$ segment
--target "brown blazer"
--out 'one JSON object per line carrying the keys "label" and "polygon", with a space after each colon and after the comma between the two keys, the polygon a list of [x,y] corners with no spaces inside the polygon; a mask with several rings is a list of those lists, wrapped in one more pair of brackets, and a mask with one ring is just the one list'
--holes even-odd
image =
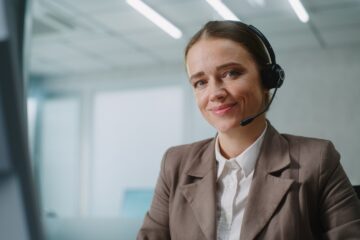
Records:
{"label": "brown blazer", "polygon": [[[360,239],[360,203],[339,161],[340,156],[330,141],[280,134],[269,124],[256,166],[241,229],[241,240],[262,239],[270,240],[293,239],[305,240],[318,239]],[[142,226],[138,234],[137,240],[163,240],[167,239],[180,240],[216,240],[216,180],[215,139],[209,139],[194,143],[171,148],[165,153],[152,204],[149,211],[146,215]]]}

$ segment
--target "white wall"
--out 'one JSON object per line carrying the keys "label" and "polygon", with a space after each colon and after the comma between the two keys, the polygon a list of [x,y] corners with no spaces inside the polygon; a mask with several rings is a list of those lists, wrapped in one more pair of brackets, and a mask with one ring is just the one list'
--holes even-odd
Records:
{"label": "white wall", "polygon": [[161,157],[170,145],[177,145],[182,143],[183,123],[182,119],[183,113],[183,90],[177,86],[172,87],[163,87],[126,91],[120,91],[102,92],[96,95],[94,103],[94,125],[91,180],[91,214],[98,216],[119,216],[123,205],[124,192],[128,190],[141,190],[152,189],[155,185],[160,167]]}
{"label": "white wall", "polygon": [[[323,138],[332,140],[342,156],[342,163],[353,184],[360,184],[360,162],[357,158],[360,154],[359,144],[360,140],[360,108],[358,104],[360,97],[360,46],[341,49],[335,49],[282,52],[278,53],[278,63],[282,65],[286,72],[286,79],[284,85],[279,91],[268,115],[271,122],[280,132]],[[122,91],[170,86],[176,86],[184,91],[184,102],[182,114],[183,133],[181,142],[185,143],[214,136],[215,132],[202,118],[196,107],[183,65],[179,64],[169,66],[153,66],[131,69],[108,73],[91,74],[83,76],[64,77],[43,82],[42,87],[44,91],[67,92],[79,92],[87,101],[92,101],[98,91],[118,90]],[[147,170],[154,177],[158,172],[159,166],[155,164],[147,166]],[[166,118],[158,118],[159,123],[167,124]],[[92,121],[87,117],[82,117],[83,121]],[[162,157],[159,153],[158,160]],[[90,184],[90,188],[95,186]]]}
{"label": "white wall", "polygon": [[278,61],[283,65],[286,70],[286,79],[283,87],[278,91],[279,95],[275,99],[274,105],[269,113],[269,118],[276,127],[281,131],[295,134],[329,139],[333,141],[335,145],[342,157],[341,161],[350,179],[353,184],[360,184],[360,162],[358,159],[360,155],[360,108],[359,104],[360,100],[360,47],[349,48],[345,49],[333,49],[284,53],[280,56]]}

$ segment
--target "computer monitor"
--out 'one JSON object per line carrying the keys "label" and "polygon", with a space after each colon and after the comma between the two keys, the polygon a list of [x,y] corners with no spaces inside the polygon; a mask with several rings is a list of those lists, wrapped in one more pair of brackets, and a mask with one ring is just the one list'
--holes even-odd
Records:
{"label": "computer monitor", "polygon": [[23,65],[23,50],[26,2],[21,0],[0,0],[0,239],[13,240],[42,240],[43,237],[39,210],[32,172],[29,153],[27,133],[26,108],[26,101]]}

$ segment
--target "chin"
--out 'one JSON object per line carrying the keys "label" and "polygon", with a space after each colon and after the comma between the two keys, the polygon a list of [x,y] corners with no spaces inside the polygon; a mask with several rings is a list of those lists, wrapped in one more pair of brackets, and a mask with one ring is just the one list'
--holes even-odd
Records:
{"label": "chin", "polygon": [[240,127],[240,122],[241,121],[237,122],[233,121],[235,122],[219,123],[215,123],[211,125],[216,128],[218,132],[220,132],[225,133],[238,128]]}

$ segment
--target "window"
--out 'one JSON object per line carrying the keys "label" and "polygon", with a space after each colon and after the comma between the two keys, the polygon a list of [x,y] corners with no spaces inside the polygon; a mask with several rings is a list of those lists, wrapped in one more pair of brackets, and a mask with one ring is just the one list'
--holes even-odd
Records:
{"label": "window", "polygon": [[42,104],[41,118],[40,120],[42,125],[40,134],[39,163],[40,185],[43,208],[47,215],[65,217],[77,216],[79,209],[78,201],[79,197],[79,110],[80,106],[78,98],[72,97],[57,97],[55,98],[46,98]]}
{"label": "window", "polygon": [[[156,180],[159,172],[161,159],[164,152],[169,146],[182,143],[183,119],[183,96],[181,87],[160,87],[156,88],[123,91],[98,93],[95,98],[94,120],[93,157],[91,204],[91,214],[98,216],[130,216],[129,209],[125,209],[128,205],[127,197],[129,192],[136,196],[142,192],[152,191],[155,186]],[[141,209],[147,209],[142,204]],[[141,213],[136,213],[137,216],[142,215]]]}

